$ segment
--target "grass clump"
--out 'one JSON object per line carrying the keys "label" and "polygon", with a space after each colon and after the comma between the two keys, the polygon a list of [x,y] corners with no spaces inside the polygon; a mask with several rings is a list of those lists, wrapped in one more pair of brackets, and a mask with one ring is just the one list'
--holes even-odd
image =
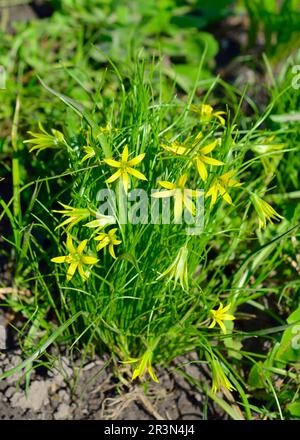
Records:
{"label": "grass clump", "polygon": [[[11,174],[12,185],[1,201],[1,218],[6,224],[3,255],[14,262],[14,288],[30,295],[13,293],[2,304],[19,313],[24,326],[18,329],[26,360],[17,367],[0,375],[2,379],[17,371],[29,372],[54,342],[82,350],[83,357],[90,353],[109,353],[117,377],[122,381],[159,381],[161,370],[173,367],[175,358],[195,352],[197,364],[209,375],[207,380],[188,379],[218,404],[234,419],[298,417],[299,351],[295,329],[299,320],[299,210],[298,201],[299,135],[295,115],[298,99],[292,92],[290,72],[286,65],[278,79],[271,77],[270,102],[263,112],[243,93],[210,73],[209,82],[203,83],[207,66],[206,51],[188,82],[179,75],[166,73],[166,61],[149,50],[145,56],[127,57],[127,62],[115,62],[90,43],[89,34],[83,37],[76,53],[83,62],[75,64],[74,45],[70,48],[75,66],[57,65],[57,52],[49,50],[47,71],[41,66],[30,66],[42,76],[30,80],[27,90],[23,84],[27,53],[25,47],[18,65],[19,85],[16,98],[9,82],[3,112],[6,123],[13,110],[14,116],[9,133],[2,141],[4,158],[13,156],[11,162],[3,161],[5,182]],[[53,21],[53,39],[58,38],[56,20],[74,4],[70,2],[60,5]],[[31,101],[32,119],[25,119],[23,108],[27,100],[41,95],[41,102]],[[101,57],[100,75],[92,65],[96,58],[95,52]],[[172,30],[173,13],[166,9],[166,20]],[[72,21],[83,6],[79,2],[73,12]],[[90,8],[85,9],[87,16],[79,19],[91,20]],[[176,369],[187,377],[183,366]],[[75,43],[68,33],[66,41]],[[265,57],[269,74],[272,70]]]}

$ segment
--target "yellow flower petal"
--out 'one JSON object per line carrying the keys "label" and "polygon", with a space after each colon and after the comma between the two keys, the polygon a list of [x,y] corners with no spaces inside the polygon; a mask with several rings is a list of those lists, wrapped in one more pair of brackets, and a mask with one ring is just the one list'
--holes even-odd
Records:
{"label": "yellow flower petal", "polygon": [[114,217],[112,216],[106,216],[97,214],[98,218],[95,220],[91,221],[84,225],[85,226],[91,228],[102,228],[108,225],[116,223],[116,221]]}
{"label": "yellow flower petal", "polygon": [[96,154],[96,153],[93,149],[92,147],[86,146],[87,147],[83,147],[83,149],[87,154],[82,158],[81,163],[82,163],[91,158],[95,156]]}
{"label": "yellow flower petal", "polygon": [[174,201],[174,219],[175,223],[179,221],[181,219],[183,210],[183,195],[180,190],[179,192],[178,189],[175,194]]}
{"label": "yellow flower petal", "polygon": [[174,190],[164,191],[160,191],[152,193],[151,196],[154,198],[166,198],[171,197],[176,193],[176,189],[172,189]]}
{"label": "yellow flower petal", "polygon": [[223,307],[222,304],[220,304],[219,309],[220,310],[221,308],[223,313],[229,310],[231,306],[231,303],[227,304],[229,305]]}
{"label": "yellow flower petal", "polygon": [[121,163],[112,159],[104,159],[103,161],[107,164],[112,167],[119,168],[121,167]]}
{"label": "yellow flower petal", "polygon": [[66,211],[61,211],[53,210],[53,212],[61,212],[68,213],[68,212],[73,210],[74,208],[72,206],[64,204],[61,202],[57,202],[66,209],[64,210]]}
{"label": "yellow flower petal", "polygon": [[225,183],[226,185],[228,181],[228,180],[235,175],[235,171],[231,170],[232,171],[229,171],[218,177]]}
{"label": "yellow flower petal", "polygon": [[57,229],[62,227],[70,223],[72,223],[72,225],[73,225],[79,222],[80,220],[81,222],[81,218],[75,217],[69,217],[69,218],[65,220],[56,227],[55,230],[57,230]]}
{"label": "yellow flower petal", "polygon": [[60,257],[55,257],[51,259],[51,262],[58,263],[62,263],[66,262],[66,258],[68,257],[65,256],[58,256]]}
{"label": "yellow flower petal", "polygon": [[82,254],[82,253],[85,248],[88,241],[89,240],[83,240],[78,246],[77,252],[80,254]]}
{"label": "yellow flower petal", "polygon": [[107,246],[109,244],[106,242],[100,242],[97,246],[96,248],[98,252],[99,251]]}
{"label": "yellow flower petal", "polygon": [[201,154],[206,155],[208,154],[215,149],[219,142],[220,141],[216,140],[215,141],[201,148],[200,151]]}
{"label": "yellow flower petal", "polygon": [[225,191],[220,191],[220,194],[225,201],[229,204],[232,205],[232,203],[233,205],[232,200],[229,194],[224,190]]}
{"label": "yellow flower petal", "polygon": [[216,324],[216,322],[214,319],[211,324],[210,324],[208,328],[214,328]]}
{"label": "yellow flower petal", "polygon": [[169,189],[171,190],[176,188],[176,185],[174,183],[166,181],[158,181],[158,184],[164,188]]}
{"label": "yellow flower petal", "polygon": [[76,251],[76,250],[73,244],[71,235],[68,234],[67,237],[66,245],[68,249],[71,253],[75,253]]}
{"label": "yellow flower petal", "polygon": [[115,228],[111,229],[108,233],[108,234],[110,237],[114,236],[118,229],[119,228]]}
{"label": "yellow flower petal", "polygon": [[111,256],[115,259],[116,259],[116,257],[113,244],[110,244],[108,250],[109,248],[109,252]]}
{"label": "yellow flower petal", "polygon": [[224,163],[220,161],[210,157],[205,156],[201,156],[202,161],[210,165],[211,165],[217,166],[224,165]]}
{"label": "yellow flower petal", "polygon": [[123,172],[121,176],[122,181],[124,189],[126,194],[128,193],[129,181],[129,177],[127,172]]}
{"label": "yellow flower petal", "polygon": [[189,198],[185,196],[184,199],[184,204],[188,211],[193,215],[197,214],[196,213],[196,209],[194,204]]}
{"label": "yellow flower petal", "polygon": [[237,319],[232,315],[228,314],[224,314],[223,316],[223,320],[227,321],[227,320],[231,321]]}
{"label": "yellow flower petal", "polygon": [[139,359],[141,358],[129,358],[128,360],[124,361],[119,361],[120,363],[127,364],[135,363],[141,360]]}
{"label": "yellow flower petal", "polygon": [[213,184],[206,194],[205,197],[207,197],[211,196],[211,200],[210,207],[211,207],[216,203],[218,194],[218,188],[216,184]]}
{"label": "yellow flower petal", "polygon": [[127,164],[130,167],[136,165],[141,162],[144,158],[145,157],[145,153],[141,153],[143,154],[140,154],[134,158],[128,161]]}
{"label": "yellow flower petal", "polygon": [[202,159],[196,158],[196,165],[200,176],[203,181],[206,181],[208,176],[208,175],[205,164],[200,160]]}
{"label": "yellow flower petal", "polygon": [[86,273],[85,273],[81,264],[79,264],[78,267],[78,271],[81,278],[85,281],[89,278],[88,277]]}
{"label": "yellow flower petal", "polygon": [[225,125],[225,119],[220,115],[224,115],[227,113],[223,111],[218,111],[220,112],[216,112],[212,114],[220,121],[221,125]]}
{"label": "yellow flower petal", "polygon": [[176,143],[172,143],[172,146],[164,145],[162,143],[161,147],[165,149],[166,151],[179,155],[184,155],[187,153],[188,149]]}
{"label": "yellow flower petal", "polygon": [[178,187],[180,188],[184,188],[185,185],[187,181],[187,176],[188,178],[187,174],[183,174],[183,175],[179,177],[178,182]]}
{"label": "yellow flower petal", "polygon": [[224,334],[227,334],[227,331],[225,326],[222,320],[217,319],[217,321],[216,319],[218,325],[219,325],[221,329]]}
{"label": "yellow flower petal", "polygon": [[112,242],[113,245],[118,245],[122,243],[122,241],[121,240],[113,239]]}
{"label": "yellow flower petal", "polygon": [[106,180],[106,183],[111,183],[117,180],[121,175],[121,169],[120,169],[116,172],[110,177]]}
{"label": "yellow flower petal", "polygon": [[151,364],[149,364],[148,369],[149,374],[151,378],[154,382],[159,383],[159,381],[152,368]]}
{"label": "yellow flower petal", "polygon": [[92,265],[96,264],[96,263],[100,260],[96,258],[91,256],[83,256],[81,260],[83,264]]}
{"label": "yellow flower petal", "polygon": [[236,172],[234,171],[230,171],[226,173],[220,176],[219,175],[219,179],[223,182],[225,186],[234,187],[241,186],[242,184],[236,180],[230,178],[236,174]]}
{"label": "yellow flower petal", "polygon": [[106,236],[107,238],[107,234],[105,233],[101,233],[97,235],[94,239],[94,240],[98,241],[102,241]]}
{"label": "yellow flower petal", "polygon": [[129,167],[128,169],[127,167],[127,172],[131,174],[135,177],[142,180],[146,180],[147,182],[147,179],[145,175],[138,171],[134,169]]}
{"label": "yellow flower petal", "polygon": [[128,160],[129,151],[128,153],[128,148],[127,144],[124,148],[124,149],[122,153],[121,158],[122,162],[127,162]]}
{"label": "yellow flower petal", "polygon": [[67,281],[70,281],[72,278],[78,266],[78,263],[71,263],[68,269],[67,274]]}

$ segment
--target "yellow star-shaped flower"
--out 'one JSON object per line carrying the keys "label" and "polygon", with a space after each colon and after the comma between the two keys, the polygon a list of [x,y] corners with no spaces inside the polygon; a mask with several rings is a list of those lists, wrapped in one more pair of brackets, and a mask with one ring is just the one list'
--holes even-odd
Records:
{"label": "yellow star-shaped flower", "polygon": [[213,119],[215,118],[219,121],[221,125],[225,125],[225,120],[223,116],[227,113],[223,111],[219,111],[215,112],[213,109],[213,107],[207,104],[203,104],[201,105],[191,105],[190,110],[196,113],[200,116],[200,120],[203,122],[208,122]]}
{"label": "yellow star-shaped flower", "polygon": [[112,257],[116,259],[115,251],[114,250],[114,246],[122,243],[122,241],[117,239],[116,234],[117,228],[113,228],[115,229],[111,229],[108,233],[102,232],[104,233],[101,233],[95,237],[95,240],[100,242],[97,246],[98,251],[108,246],[109,252]]}
{"label": "yellow star-shaped flower", "polygon": [[133,381],[137,378],[143,379],[147,371],[150,377],[154,382],[159,383],[159,381],[152,367],[152,360],[153,354],[152,350],[148,349],[141,358],[130,358],[126,361],[122,361],[123,364],[139,363],[135,369],[134,369],[131,380]]}
{"label": "yellow star-shaped flower", "polygon": [[99,259],[87,255],[83,255],[83,252],[86,246],[88,240],[84,240],[80,242],[77,249],[74,247],[71,236],[68,233],[66,244],[67,249],[69,250],[69,254],[65,256],[61,256],[57,257],[51,259],[52,262],[57,263],[66,263],[70,265],[67,274],[67,281],[71,280],[77,269],[82,279],[86,280],[88,277],[83,268],[83,264],[89,265],[93,265],[97,263]]}
{"label": "yellow star-shaped flower", "polygon": [[203,194],[199,191],[195,190],[191,190],[185,187],[187,180],[187,174],[181,175],[176,183],[165,181],[158,181],[159,185],[168,190],[166,191],[159,191],[152,194],[152,197],[157,198],[161,198],[174,197],[174,218],[175,222],[180,221],[184,207],[193,215],[195,215],[196,207],[190,197],[197,197]]}
{"label": "yellow star-shaped flower", "polygon": [[211,357],[210,363],[212,371],[212,388],[211,390],[213,394],[215,394],[219,391],[223,390],[227,390],[231,392],[236,389],[235,388],[231,383],[227,377],[225,373],[223,364],[219,361],[218,360]]}
{"label": "yellow star-shaped flower", "polygon": [[129,185],[130,174],[139,179],[143,180],[147,180],[144,174],[136,170],[132,167],[140,163],[145,157],[145,153],[140,154],[134,158],[128,161],[129,154],[127,144],[122,153],[120,162],[112,159],[104,159],[105,163],[110,166],[118,169],[111,177],[106,180],[106,183],[111,183],[115,181],[119,178],[121,178],[125,192],[127,193]]}
{"label": "yellow star-shaped flower", "polygon": [[197,146],[202,137],[201,132],[196,138],[194,142],[191,147],[187,147],[183,144],[181,144],[174,140],[170,145],[161,144],[162,148],[167,151],[180,156],[188,156],[192,155],[193,159],[194,160],[199,174],[202,180],[205,181],[207,180],[208,174],[206,165],[219,166],[224,165],[223,162],[213,158],[207,155],[210,153],[216,148],[219,143],[218,139],[214,141],[209,144],[204,146],[197,151]]}
{"label": "yellow star-shaped flower", "polygon": [[224,163],[216,159],[212,158],[208,156],[207,155],[215,149],[218,144],[218,140],[215,140],[215,141],[201,148],[197,154],[195,158],[197,169],[202,180],[206,182],[208,175],[206,164],[215,166],[219,166],[224,165]]}
{"label": "yellow star-shaped flower", "polygon": [[81,162],[82,163],[87,160],[90,159],[96,155],[96,153],[94,149],[92,148],[94,147],[88,146],[84,146],[83,149],[86,154],[85,155],[82,159]]}
{"label": "yellow star-shaped flower", "polygon": [[227,191],[227,188],[232,187],[237,187],[243,185],[236,180],[232,179],[232,177],[235,173],[235,171],[230,171],[217,177],[214,181],[209,190],[206,192],[205,197],[211,197],[211,201],[210,206],[211,207],[215,204],[219,194],[228,204],[232,204],[232,200],[230,196]]}
{"label": "yellow star-shaped flower", "polygon": [[53,210],[53,212],[63,214],[63,217],[68,217],[64,221],[57,226],[56,229],[60,228],[67,225],[67,230],[68,230],[75,225],[81,221],[89,217],[92,213],[89,209],[85,208],[78,208],[63,204],[63,203],[59,202],[61,206],[65,209],[61,210]]}
{"label": "yellow star-shaped flower", "polygon": [[211,318],[212,318],[212,322],[208,328],[214,328],[216,324],[218,324],[223,332],[225,335],[226,333],[226,328],[223,322],[224,321],[230,321],[235,320],[234,316],[230,314],[225,313],[230,309],[231,305],[230,303],[226,306],[224,307],[220,302],[219,308],[216,310],[212,309],[210,312]]}
{"label": "yellow star-shaped flower", "polygon": [[167,277],[167,284],[174,278],[174,289],[179,280],[182,289],[187,290],[188,288],[188,250],[186,244],[184,246],[180,248],[178,253],[174,261],[170,265],[164,272],[160,274],[157,280]]}
{"label": "yellow star-shaped flower", "polygon": [[272,220],[281,221],[279,220],[284,218],[283,217],[277,213],[275,209],[269,204],[264,200],[254,193],[251,193],[251,194],[250,198],[253,204],[258,216],[259,225],[259,229],[266,229],[267,223],[268,220],[271,223],[273,223]]}

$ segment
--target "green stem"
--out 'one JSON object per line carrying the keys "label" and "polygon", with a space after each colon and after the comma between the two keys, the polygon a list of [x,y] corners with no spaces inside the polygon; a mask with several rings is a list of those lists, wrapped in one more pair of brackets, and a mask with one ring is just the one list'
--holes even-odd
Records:
{"label": "green stem", "polygon": [[15,112],[14,115],[11,135],[13,151],[12,168],[13,190],[13,199],[14,197],[13,206],[13,212],[15,219],[20,220],[21,213],[20,204],[20,171],[18,154],[17,135],[19,118],[20,104],[19,95],[16,100]]}
{"label": "green stem", "polygon": [[20,249],[21,243],[20,225],[22,220],[21,215],[20,190],[20,168],[18,154],[18,150],[17,135],[19,118],[20,106],[20,99],[18,94],[16,101],[15,111],[13,121],[11,135],[11,139],[13,151],[12,168],[13,194],[13,215],[14,221],[12,225],[13,229],[16,248],[17,250]]}

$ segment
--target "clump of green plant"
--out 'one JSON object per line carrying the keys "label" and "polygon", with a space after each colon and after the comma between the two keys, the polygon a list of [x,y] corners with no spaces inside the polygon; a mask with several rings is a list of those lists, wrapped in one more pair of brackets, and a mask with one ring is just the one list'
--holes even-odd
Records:
{"label": "clump of green plant", "polygon": [[[274,325],[278,320],[259,299],[271,292],[276,295],[280,287],[268,287],[275,269],[280,270],[280,256],[286,239],[294,233],[295,216],[286,220],[286,213],[272,201],[274,190],[269,186],[278,165],[275,157],[286,154],[290,148],[281,141],[281,134],[258,129],[260,121],[248,131],[240,131],[236,123],[238,114],[232,116],[228,109],[216,109],[208,103],[209,96],[200,100],[192,93],[184,100],[173,98],[166,102],[162,101],[159,66],[144,67],[139,60],[124,71],[116,70],[120,92],[112,99],[108,97],[101,101],[93,95],[87,111],[77,102],[51,91],[77,114],[77,130],[62,123],[59,127],[40,126],[40,131],[30,132],[26,144],[38,161],[50,160],[66,165],[59,175],[53,174],[30,183],[38,188],[32,195],[30,233],[26,240],[29,282],[35,284],[31,298],[22,298],[22,307],[12,300],[7,303],[22,310],[40,338],[40,345],[37,351],[28,344],[28,356],[32,363],[55,339],[80,342],[88,350],[108,351],[113,359],[117,374],[121,375],[123,364],[133,365],[131,380],[144,379],[147,373],[154,382],[159,381],[158,366],[168,367],[177,356],[197,351],[199,365],[206,364],[211,370],[211,388],[206,382],[197,384],[219,403],[216,393],[222,390],[224,406],[232,418],[252,418],[254,412],[264,416],[264,412],[250,404],[248,388],[257,386],[252,377],[249,383],[242,367],[256,365],[263,355],[243,349],[243,342],[253,335],[262,337],[278,333]],[[269,329],[261,329],[248,333],[241,330],[248,315],[243,310],[246,304],[268,316],[272,323]],[[200,198],[204,210],[200,226],[194,234],[181,219],[183,213],[195,218]],[[170,201],[172,222],[165,222],[162,215],[152,221],[152,204]],[[290,377],[279,356],[267,382],[267,386],[274,391],[272,373]],[[107,203],[106,212],[99,211],[101,189],[112,191],[116,198]],[[225,402],[226,396],[236,401],[241,399],[244,415]],[[131,193],[138,188],[148,195],[146,206]],[[56,329],[41,317],[51,312],[56,314]],[[129,199],[129,211],[124,213],[124,204]],[[269,410],[278,411],[278,399],[274,406]],[[31,190],[28,183],[24,191]]]}

